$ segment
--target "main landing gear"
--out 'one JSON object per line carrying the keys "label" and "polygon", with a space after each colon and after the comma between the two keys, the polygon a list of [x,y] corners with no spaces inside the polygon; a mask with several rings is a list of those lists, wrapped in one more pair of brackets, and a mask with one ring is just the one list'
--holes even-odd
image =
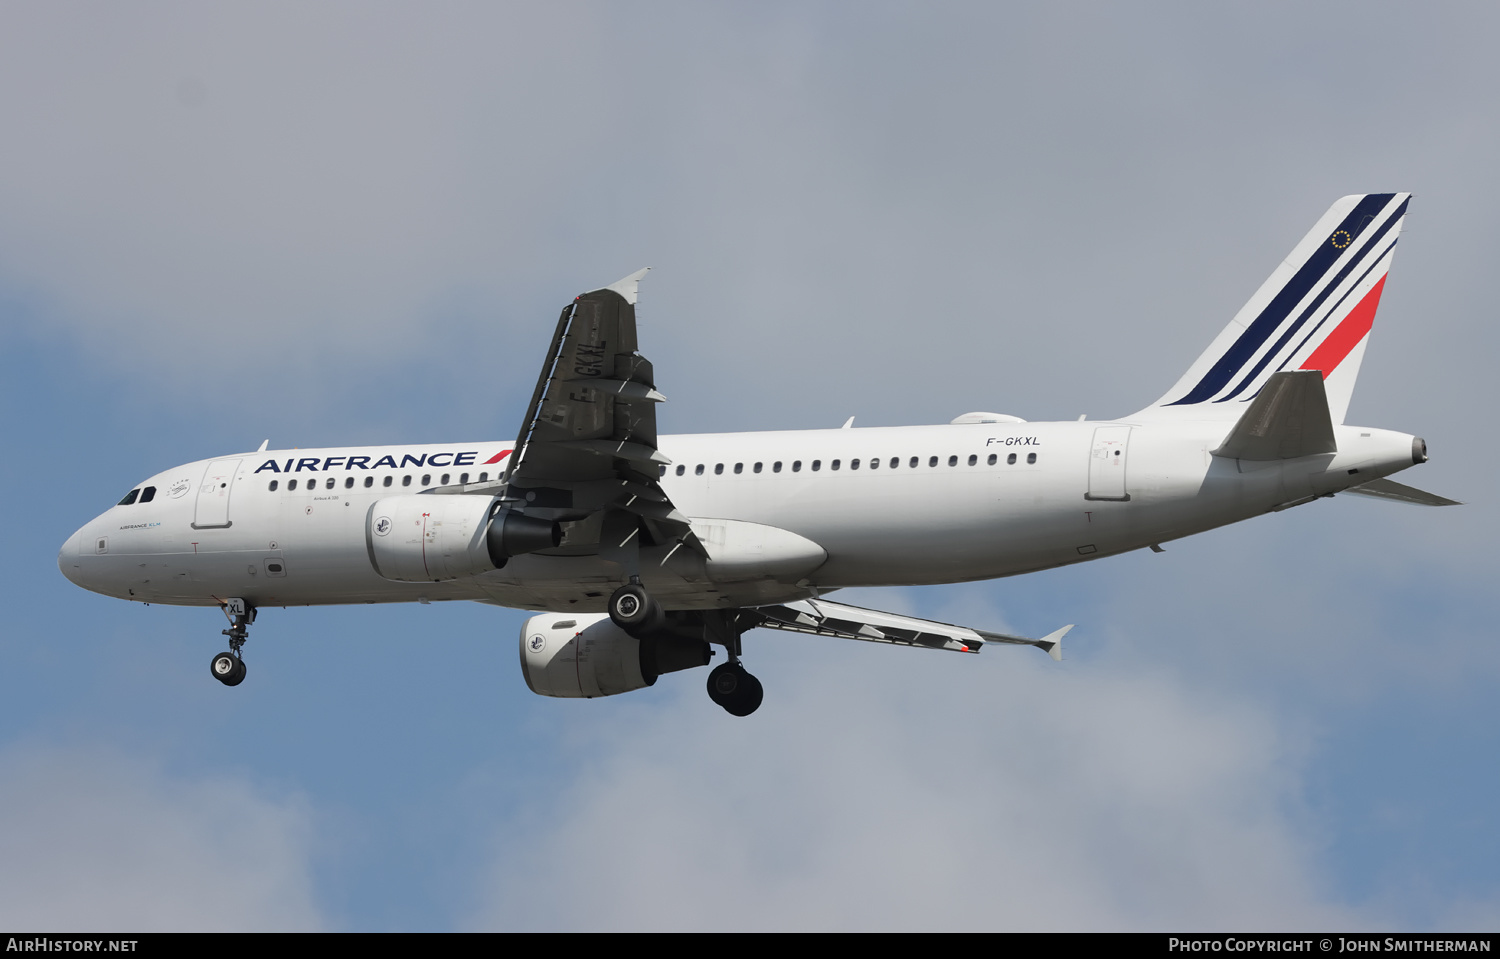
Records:
{"label": "main landing gear", "polygon": [[230,651],[217,654],[211,662],[211,674],[226,686],[236,686],[245,679],[246,667],[241,655],[241,649],[248,636],[248,626],[256,619],[256,609],[241,599],[228,599],[222,608],[231,625],[229,629],[223,630],[222,634],[229,637]]}
{"label": "main landing gear", "polygon": [[608,603],[608,612],[613,623],[626,632],[638,638],[646,638],[665,624],[665,612],[640,583],[637,577],[632,577],[632,582],[613,591]]}
{"label": "main landing gear", "polygon": [[731,653],[731,660],[714,668],[709,675],[707,682],[707,691],[711,700],[731,714],[739,717],[748,716],[760,706],[763,698],[763,687],[759,680],[747,671],[739,660]]}
{"label": "main landing gear", "polygon": [[[708,642],[726,646],[730,660],[712,670],[706,683],[709,698],[732,715],[741,717],[750,715],[762,704],[764,692],[761,682],[745,669],[740,660],[740,633],[720,611],[708,611],[693,619],[695,635]],[[619,587],[610,597],[607,607],[612,623],[643,642],[665,631],[682,633],[681,614],[674,614],[673,625],[669,626],[667,614],[642,585],[634,575],[629,584]],[[701,623],[701,634],[697,634],[697,623]]]}

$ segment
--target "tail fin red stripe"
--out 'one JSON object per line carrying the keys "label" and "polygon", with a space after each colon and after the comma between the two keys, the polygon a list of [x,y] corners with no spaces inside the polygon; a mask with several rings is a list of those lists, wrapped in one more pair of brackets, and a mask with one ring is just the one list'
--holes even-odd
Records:
{"label": "tail fin red stripe", "polygon": [[1386,278],[1384,275],[1350,312],[1333,332],[1329,334],[1299,369],[1305,370],[1321,370],[1324,380],[1339,365],[1371,329]]}

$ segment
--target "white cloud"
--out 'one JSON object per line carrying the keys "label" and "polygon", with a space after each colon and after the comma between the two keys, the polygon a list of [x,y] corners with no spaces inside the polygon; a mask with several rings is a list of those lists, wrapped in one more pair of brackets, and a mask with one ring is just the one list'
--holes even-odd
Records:
{"label": "white cloud", "polygon": [[241,778],[226,776],[177,777],[163,772],[150,761],[115,750],[56,748],[9,748],[0,755],[0,925],[15,929],[84,931],[317,930],[327,925],[314,900],[310,858],[312,834],[310,813],[298,799],[269,799]]}
{"label": "white cloud", "polygon": [[[983,665],[926,662],[923,653],[881,650],[834,674],[848,684],[816,683],[831,671],[817,666],[777,680],[760,714],[736,721],[699,702],[689,723],[680,709],[637,713],[595,742],[576,779],[508,824],[474,926],[499,928],[686,929],[1243,929],[1355,928],[1357,913],[1331,900],[1318,876],[1318,846],[1299,825],[1297,767],[1304,744],[1265,711],[1217,694],[1194,692],[1162,674],[1053,669],[1016,655]],[[695,679],[685,682],[684,695],[701,696]]]}

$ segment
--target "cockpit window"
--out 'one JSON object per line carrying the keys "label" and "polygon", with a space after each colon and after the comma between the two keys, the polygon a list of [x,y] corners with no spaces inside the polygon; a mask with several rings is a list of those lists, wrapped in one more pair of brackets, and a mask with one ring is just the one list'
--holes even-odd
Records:
{"label": "cockpit window", "polygon": [[116,505],[123,506],[131,505],[136,502],[140,493],[140,489],[133,489]]}
{"label": "cockpit window", "polygon": [[152,486],[148,486],[143,489],[139,500],[140,503],[147,503],[151,502],[156,494],[156,487]]}

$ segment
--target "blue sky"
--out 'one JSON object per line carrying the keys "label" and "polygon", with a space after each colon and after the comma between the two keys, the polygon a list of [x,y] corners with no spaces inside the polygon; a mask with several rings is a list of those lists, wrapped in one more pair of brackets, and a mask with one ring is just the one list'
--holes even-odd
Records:
{"label": "blue sky", "polygon": [[[0,46],[0,391],[7,449],[0,476],[12,514],[2,570],[13,587],[0,636],[0,923],[16,928],[111,929],[1493,929],[1499,912],[1494,529],[1492,264],[1497,260],[1495,15],[1483,8],[1354,6],[798,5],[134,5],[128,8],[9,4]],[[61,541],[146,475],[173,464],[249,448],[513,437],[560,304],[644,265],[640,342],[657,368],[663,432],[942,422],[974,408],[1049,420],[1122,415],[1154,399],[1185,368],[1331,201],[1346,192],[1416,191],[1348,418],[1426,436],[1433,461],[1401,478],[1469,504],[1431,511],[1340,497],[1125,557],[988,584],[848,593],[853,602],[1036,635],[1076,621],[1062,665],[1025,648],[956,657],[775,634],[747,636],[747,657],[768,688],[763,710],[739,722],[710,705],[694,672],[624,697],[581,703],[532,697],[517,672],[518,612],[454,605],[264,610],[247,647],[248,681],[229,691],[207,675],[224,624],[212,610],[133,606],[77,590],[55,568]]]}

